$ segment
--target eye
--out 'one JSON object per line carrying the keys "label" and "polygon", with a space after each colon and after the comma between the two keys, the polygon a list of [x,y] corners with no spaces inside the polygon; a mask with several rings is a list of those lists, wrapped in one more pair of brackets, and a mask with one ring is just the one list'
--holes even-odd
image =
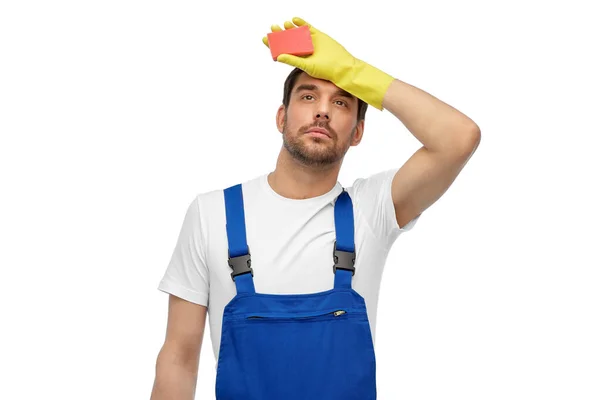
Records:
{"label": "eye", "polygon": [[303,99],[309,97],[311,97],[312,99],[313,96],[309,94],[305,95],[301,97]]}
{"label": "eye", "polygon": [[338,103],[338,104],[343,106],[346,107],[348,106],[347,103],[341,100],[337,100],[336,103]]}

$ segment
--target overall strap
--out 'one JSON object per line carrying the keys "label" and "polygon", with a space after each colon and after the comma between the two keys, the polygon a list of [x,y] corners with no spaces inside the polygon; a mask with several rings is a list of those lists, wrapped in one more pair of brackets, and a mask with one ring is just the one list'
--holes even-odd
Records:
{"label": "overall strap", "polygon": [[226,227],[228,242],[228,262],[233,271],[231,275],[235,283],[237,289],[237,293],[255,293],[255,288],[253,278],[253,271],[251,267],[251,258],[246,236],[245,215],[243,201],[242,184],[238,184],[224,189],[224,194],[226,217]]}
{"label": "overall strap", "polygon": [[351,288],[351,283],[355,270],[354,266],[356,257],[354,235],[354,221],[352,201],[347,191],[344,188],[342,192],[335,201],[334,211],[336,238],[333,251],[333,271],[335,275],[334,284],[334,288]]}

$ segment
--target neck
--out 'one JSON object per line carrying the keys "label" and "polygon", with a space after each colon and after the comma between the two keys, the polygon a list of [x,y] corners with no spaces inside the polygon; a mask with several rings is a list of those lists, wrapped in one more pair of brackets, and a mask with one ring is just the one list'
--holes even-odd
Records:
{"label": "neck", "polygon": [[275,170],[268,175],[267,180],[272,189],[281,196],[292,199],[306,199],[319,196],[328,193],[335,185],[338,179],[341,163],[326,167],[307,166],[292,158],[286,150],[282,149],[278,158]]}

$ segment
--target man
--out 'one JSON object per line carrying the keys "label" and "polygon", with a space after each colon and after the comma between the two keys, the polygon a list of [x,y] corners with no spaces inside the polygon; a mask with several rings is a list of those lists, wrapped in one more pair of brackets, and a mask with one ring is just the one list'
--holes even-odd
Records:
{"label": "man", "polygon": [[[295,67],[285,83],[283,104],[278,108],[275,121],[284,141],[274,171],[236,186],[197,195],[188,209],[174,254],[158,289],[170,293],[166,339],[158,357],[152,399],[192,399],[195,392],[199,359],[207,312],[210,316],[210,330],[217,367],[216,399],[376,399],[374,343],[378,290],[386,257],[397,236],[413,227],[421,214],[445,193],[479,145],[480,129],[471,119],[425,92],[399,80],[350,55],[340,44],[298,17],[284,23],[286,29],[309,25],[315,53],[305,58],[282,54],[277,60]],[[356,180],[352,186],[344,189],[337,181],[343,158],[350,146],[357,146],[362,138],[367,104],[392,113],[424,145],[400,167]],[[272,31],[282,30],[274,24]]]}

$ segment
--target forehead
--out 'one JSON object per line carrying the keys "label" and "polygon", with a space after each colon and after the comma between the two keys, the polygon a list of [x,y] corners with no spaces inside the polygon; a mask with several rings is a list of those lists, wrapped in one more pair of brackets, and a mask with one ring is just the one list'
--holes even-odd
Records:
{"label": "forehead", "polygon": [[295,85],[296,87],[300,85],[301,84],[313,84],[319,86],[317,87],[332,88],[336,88],[336,86],[331,82],[326,80],[320,79],[315,78],[309,75],[305,72],[301,72],[298,76],[296,80]]}
{"label": "forehead", "polygon": [[333,93],[342,95],[349,98],[356,100],[355,96],[338,87],[330,81],[319,79],[312,77],[303,71],[298,77],[294,85],[293,91],[298,90],[300,86],[313,85],[316,87],[315,90],[320,91]]}

